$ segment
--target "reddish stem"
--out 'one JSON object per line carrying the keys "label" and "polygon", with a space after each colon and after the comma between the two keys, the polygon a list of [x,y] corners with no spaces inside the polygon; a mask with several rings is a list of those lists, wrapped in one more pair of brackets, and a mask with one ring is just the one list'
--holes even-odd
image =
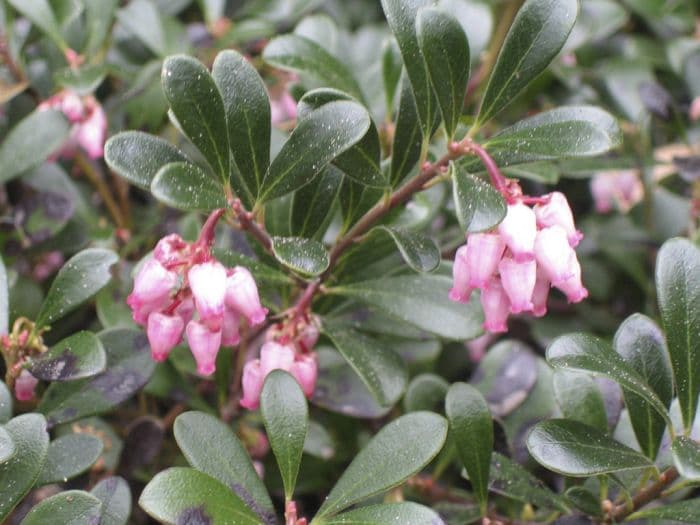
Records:
{"label": "reddish stem", "polygon": [[214,241],[216,225],[225,212],[225,208],[221,208],[215,210],[210,214],[202,228],[198,239],[195,245],[206,247],[211,247]]}
{"label": "reddish stem", "polygon": [[478,156],[488,173],[495,188],[508,200],[512,197],[507,180],[498,167],[493,159],[482,146],[470,140],[464,144],[466,150],[473,153]]}
{"label": "reddish stem", "polygon": [[264,227],[255,220],[253,214],[245,209],[239,198],[235,199],[231,204],[231,208],[234,212],[242,230],[248,231],[251,235],[257,239],[264,249],[268,252],[272,252],[272,239],[269,234],[265,231]]}

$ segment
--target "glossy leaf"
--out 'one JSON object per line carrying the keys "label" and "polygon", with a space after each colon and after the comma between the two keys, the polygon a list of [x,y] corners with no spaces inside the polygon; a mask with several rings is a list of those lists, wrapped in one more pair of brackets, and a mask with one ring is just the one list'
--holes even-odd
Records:
{"label": "glossy leaf", "polygon": [[257,525],[261,523],[260,518],[235,494],[220,482],[206,474],[190,468],[174,467],[158,473],[143,490],[139,499],[139,506],[151,517],[163,523],[196,523],[200,522],[221,523],[234,523],[238,525]]}
{"label": "glossy leaf", "polygon": [[385,108],[394,108],[394,100],[397,88],[400,80],[403,67],[403,63],[400,50],[396,41],[394,38],[388,38],[384,43],[382,51],[382,77],[385,96]]}
{"label": "glossy leaf", "polygon": [[227,202],[223,188],[218,182],[197,165],[186,162],[178,162],[165,165],[158,171],[151,184],[151,193],[160,201],[170,206],[183,210],[209,211],[227,206]]}
{"label": "glossy leaf", "polygon": [[0,463],[4,462],[11,458],[14,454],[16,450],[14,443],[9,433],[0,425]]}
{"label": "glossy leaf", "polygon": [[18,416],[8,422],[4,428],[10,436],[15,446],[15,454],[7,461],[0,463],[0,484],[3,488],[0,492],[0,520],[7,518],[14,508],[30,490],[39,475],[46,457],[49,441],[45,418],[39,414],[31,413]]}
{"label": "glossy leaf", "polygon": [[428,373],[423,373],[412,378],[406,390],[403,400],[404,412],[412,412],[424,410],[437,412],[441,412],[449,387],[449,383],[439,375]]}
{"label": "glossy leaf", "polygon": [[249,191],[253,196],[257,195],[270,161],[270,138],[271,126],[270,105],[264,83],[255,69],[241,54],[232,50],[226,50],[217,55],[212,68],[212,75],[221,93],[226,113],[226,120],[228,128],[228,137],[233,158]]}
{"label": "glossy leaf", "polygon": [[404,74],[401,85],[398,113],[396,119],[396,125],[392,149],[390,172],[390,182],[392,187],[396,187],[411,171],[419,160],[421,154],[423,139],[415,101],[408,78]]}
{"label": "glossy leaf", "polygon": [[[670,404],[673,393],[673,379],[663,333],[653,320],[641,314],[634,314],[625,320],[617,330],[613,344],[615,349],[632,368],[641,375],[666,406]],[[636,437],[642,451],[652,459],[656,457],[666,426],[664,421],[647,402],[632,391],[624,390],[625,402]]]}
{"label": "glossy leaf", "polygon": [[25,172],[42,164],[50,155],[58,150],[69,137],[70,127],[67,120],[60,112],[53,110],[47,110],[41,111],[35,110],[11,129],[0,146],[0,184],[4,184]]}
{"label": "glossy leaf", "polygon": [[49,523],[60,523],[64,525],[81,525],[89,523],[100,523],[101,509],[102,503],[97,497],[81,490],[69,490],[58,493],[43,500],[33,507],[22,521],[20,525],[43,525]]}
{"label": "glossy leaf", "polygon": [[128,483],[121,477],[113,476],[101,480],[91,491],[90,493],[101,501],[102,505],[99,525],[126,525],[129,519],[131,512],[131,493]]}
{"label": "glossy leaf", "polygon": [[165,95],[182,130],[201,152],[222,181],[228,181],[230,168],[228,132],[225,109],[221,94],[214,80],[204,65],[194,58],[183,55],[176,55],[167,58],[163,64],[161,79]]}
{"label": "glossy leaf", "polygon": [[103,442],[98,438],[86,433],[74,433],[64,435],[56,439],[49,444],[46,460],[36,483],[42,485],[65,482],[88,470],[99,458],[103,449]]}
{"label": "glossy leaf", "polygon": [[107,70],[105,66],[99,65],[88,65],[77,69],[73,69],[69,67],[59,71],[54,74],[54,81],[64,88],[69,89],[82,96],[90,95],[98,88],[106,76]]}
{"label": "glossy leaf", "polygon": [[466,232],[478,232],[488,230],[500,223],[505,217],[507,209],[503,196],[490,184],[475,176],[468,173],[458,164],[452,163],[450,169],[452,174],[453,194],[456,215],[461,228]]}
{"label": "glossy leaf", "polygon": [[88,34],[87,40],[84,47],[84,52],[87,56],[91,56],[99,50],[104,43],[106,39],[110,34],[110,28],[113,22],[115,11],[120,0],[94,0],[85,4],[85,11],[86,27]]}
{"label": "glossy leaf", "polygon": [[371,122],[367,111],[356,102],[346,101],[334,101],[322,106],[298,122],[290,137],[270,166],[261,186],[260,199],[264,201],[287,194],[309,183],[327,164],[361,140],[369,128]]}
{"label": "glossy leaf", "polygon": [[163,14],[155,3],[149,0],[132,0],[127,6],[117,11],[117,17],[119,21],[126,29],[140,40],[155,56],[164,57],[172,50],[172,44],[169,40]]}
{"label": "glossy leaf", "polygon": [[434,270],[439,266],[441,258],[439,249],[433,240],[424,234],[401,228],[384,226],[380,225],[371,230],[377,232],[384,232],[388,234],[394,242],[399,250],[404,261],[414,270],[418,272],[430,272]]}
{"label": "glossy leaf", "polygon": [[379,504],[362,507],[322,520],[322,525],[394,525],[399,523],[414,525],[444,525],[443,520],[435,511],[425,506],[410,502]]}
{"label": "glossy leaf", "polygon": [[598,430],[577,421],[562,419],[552,419],[535,425],[527,437],[527,446],[530,453],[538,462],[549,469],[564,475],[584,477],[632,469],[647,468],[653,466],[649,459],[632,449],[614,440]]}
{"label": "glossy leaf", "polygon": [[415,412],[400,417],[383,427],[356,456],[335,485],[317,513],[317,519],[332,516],[354,504],[398,485],[429,463],[441,449],[447,434],[447,421],[437,414],[426,412]]}
{"label": "glossy leaf", "polygon": [[594,380],[588,374],[560,369],[555,371],[553,378],[554,393],[562,413],[566,418],[586,424],[604,433],[608,432],[608,424],[604,401],[603,397]]}
{"label": "glossy leaf", "polygon": [[9,334],[9,289],[7,272],[2,258],[0,255],[0,334]]}
{"label": "glossy leaf", "polygon": [[[176,418],[173,428],[175,438],[188,463],[193,467],[207,474],[232,490],[256,512],[265,524],[275,523],[275,511],[266,489],[254,468],[245,449],[230,427],[214,416],[201,412],[186,412]],[[214,448],[205,445],[209,442],[218,444]]]}
{"label": "glossy leaf", "polygon": [[327,224],[341,188],[342,182],[344,177],[342,172],[333,166],[328,166],[315,183],[306,185],[295,192],[292,203],[291,210],[290,225],[291,233],[296,236],[311,238],[317,234],[322,233],[321,229]]}
{"label": "glossy leaf", "polygon": [[505,107],[537,76],[544,71],[563,46],[576,20],[578,6],[576,0],[528,0],[520,9],[512,24],[500,51],[485,91],[477,119],[477,126],[487,122]]}
{"label": "glossy leaf", "polygon": [[656,272],[656,284],[658,300],[668,345],[678,398],[679,400],[685,428],[691,428],[697,409],[698,395],[700,395],[700,249],[685,239],[673,239],[664,243],[657,257]]}
{"label": "glossy leaf", "polygon": [[97,248],[90,248],[80,252],[67,261],[54,279],[35,320],[37,326],[43,326],[51,324],[74,310],[108,284],[111,279],[110,267],[117,262],[118,258],[116,254],[109,250]]}
{"label": "glossy leaf", "polygon": [[12,396],[9,390],[3,381],[0,381],[0,424],[3,424],[10,420],[12,416]]}
{"label": "glossy leaf", "polygon": [[329,256],[324,246],[320,243],[316,241],[299,237],[274,237],[272,247],[275,258],[284,265],[304,275],[318,275],[324,272],[329,266]]}
{"label": "glossy leaf", "polygon": [[308,429],[308,408],[304,394],[296,379],[287,372],[280,370],[276,370],[268,374],[265,380],[260,399],[260,408],[266,431],[273,452],[281,473],[285,495],[285,500],[290,501],[293,495],[302,455],[304,444]]}
{"label": "glossy leaf", "polygon": [[482,515],[486,513],[488,493],[489,473],[494,438],[493,433],[493,425],[490,412],[487,404],[481,393],[472,386],[465,383],[455,383],[450,387],[445,402],[445,408],[450,428],[450,434],[457,448],[458,455],[468,474],[476,498],[480,505]]}
{"label": "glossy leaf", "polygon": [[48,36],[52,39],[57,46],[63,50],[67,45],[61,34],[59,25],[49,0],[7,0],[10,5],[39,28]]}
{"label": "glossy leaf", "polygon": [[694,439],[684,436],[679,436],[672,442],[672,451],[674,463],[678,471],[683,478],[693,481],[700,481],[700,446]]}
{"label": "glossy leaf", "polygon": [[695,525],[700,522],[700,497],[687,500],[679,501],[655,507],[647,508],[636,512],[627,517],[629,521],[636,520],[657,520],[687,523]]}
{"label": "glossy leaf", "polygon": [[159,170],[167,164],[187,162],[187,157],[177,148],[168,142],[158,137],[139,131],[125,131],[117,134],[109,138],[106,143],[104,152],[105,160],[112,170],[132,183],[144,189],[150,189],[151,183]]}
{"label": "glossy leaf", "polygon": [[372,394],[380,406],[390,406],[397,402],[405,390],[408,374],[405,365],[397,354],[385,345],[367,335],[332,320],[323,320],[322,331],[332,342],[338,351],[357,374]]}
{"label": "glossy leaf", "polygon": [[436,96],[447,134],[448,140],[452,140],[462,112],[470,70],[470,57],[468,40],[458,20],[447,12],[436,8],[424,8],[417,13],[416,28],[419,46],[427,67],[428,77]]}
{"label": "glossy leaf", "polygon": [[64,339],[52,347],[45,353],[30,361],[29,370],[36,378],[48,381],[68,381],[92,376],[104,371],[106,364],[106,355],[101,342],[92,332],[80,331]]}

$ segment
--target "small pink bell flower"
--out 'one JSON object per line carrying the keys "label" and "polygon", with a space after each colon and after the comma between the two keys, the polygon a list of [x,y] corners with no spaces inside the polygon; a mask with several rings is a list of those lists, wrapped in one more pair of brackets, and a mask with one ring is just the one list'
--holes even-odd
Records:
{"label": "small pink bell flower", "polygon": [[18,401],[31,401],[35,395],[35,388],[38,383],[38,379],[33,376],[27,369],[23,369],[15,381],[14,388],[15,396]]}
{"label": "small pink bell flower", "polygon": [[307,354],[298,357],[296,361],[292,364],[290,372],[295,378],[301,387],[306,397],[308,398],[312,396],[315,388],[318,372],[318,366],[315,354]]}
{"label": "small pink bell flower", "polygon": [[513,254],[513,258],[518,262],[525,262],[534,258],[534,247],[537,230],[536,217],[534,211],[528,206],[521,202],[508,205],[506,217],[498,226],[498,230],[503,240]]}
{"label": "small pink bell flower", "polygon": [[597,173],[590,181],[590,188],[593,198],[596,211],[600,213],[606,213],[611,211],[616,207],[623,213],[629,211],[632,207],[643,199],[644,195],[644,186],[638,175],[637,170],[621,170],[619,171],[606,171]]}
{"label": "small pink bell flower", "polygon": [[227,346],[234,346],[240,343],[240,339],[239,327],[240,323],[240,317],[238,313],[229,308],[225,308],[222,327],[222,345]]}
{"label": "small pink bell flower", "polygon": [[195,303],[201,322],[205,324],[213,331],[220,331],[223,319],[225,304],[226,282],[226,270],[222,264],[216,261],[210,261],[192,266],[188,273],[188,279]]}
{"label": "small pink bell flower", "polygon": [[154,250],[153,255],[160,263],[167,266],[168,265],[179,262],[185,254],[188,244],[177,234],[170,234],[159,240]]}
{"label": "small pink bell flower", "polygon": [[216,365],[216,357],[221,344],[222,335],[221,330],[215,331],[211,331],[206,325],[196,321],[191,321],[187,324],[186,333],[189,346],[197,364],[197,370],[199,374],[206,376],[210,375],[215,371]]}
{"label": "small pink bell flower", "polygon": [[297,113],[297,106],[296,102],[289,92],[285,89],[280,92],[279,97],[271,99],[270,103],[271,117],[271,121],[273,125],[279,124],[296,119]]}
{"label": "small pink bell flower", "polygon": [[75,138],[77,142],[86,152],[90,158],[97,159],[102,157],[107,130],[107,119],[101,105],[92,99],[93,103],[89,110],[90,112],[87,118],[78,126]]}
{"label": "small pink bell flower", "polygon": [[242,377],[242,386],[243,396],[240,401],[240,405],[249,410],[256,410],[259,406],[259,401],[264,381],[265,376],[263,375],[259,358],[248,362],[244,365]]}
{"label": "small pink bell flower", "polygon": [[293,347],[289,345],[283,345],[273,341],[268,341],[262,345],[260,352],[260,357],[261,369],[265,377],[273,370],[281,369],[289,372],[295,359],[295,351]]}
{"label": "small pink bell flower", "polygon": [[577,246],[584,235],[575,228],[573,215],[567,199],[561,192],[554,192],[549,195],[549,202],[546,204],[539,204],[535,206],[534,210],[537,220],[537,225],[541,228],[557,225],[562,227],[566,231],[569,244],[573,247]]}
{"label": "small pink bell flower", "polygon": [[468,248],[466,245],[459,248],[456,253],[453,266],[453,286],[449,293],[449,299],[456,302],[465,303],[469,301],[473,289],[470,285],[470,277],[467,259],[467,254]]}
{"label": "small pink bell flower", "polygon": [[493,233],[475,233],[468,236],[467,243],[466,260],[468,269],[469,279],[469,285],[474,288],[481,288],[487,285],[492,276],[496,271],[500,260],[504,252],[506,245],[501,235]]}
{"label": "small pink bell flower", "polygon": [[555,287],[562,291],[567,297],[568,303],[576,303],[580,302],[588,296],[588,290],[582,285],[580,264],[575,257],[571,263],[572,274],[568,279],[555,284]]}
{"label": "small pink bell flower", "polygon": [[481,302],[484,313],[485,319],[483,326],[485,330],[494,333],[507,332],[507,320],[510,313],[510,302],[499,279],[494,277],[481,292]]}
{"label": "small pink bell flower", "polygon": [[148,340],[151,347],[151,354],[153,359],[158,362],[165,361],[171,351],[181,340],[185,325],[183,319],[178,315],[173,316],[167,315],[157,312],[153,312],[148,316],[147,331]]}
{"label": "small pink bell flower", "polygon": [[132,308],[134,321],[145,326],[149,314],[166,306],[170,301],[171,293],[177,285],[178,279],[177,274],[168,270],[157,260],[151,258],[144,263],[135,278],[133,291],[127,298],[126,302]]}
{"label": "small pink bell flower", "polygon": [[542,272],[538,270],[532,297],[533,306],[532,313],[535,317],[543,317],[547,311],[547,301],[551,285],[550,281],[546,278]]}
{"label": "small pink bell flower", "polygon": [[534,308],[532,297],[536,281],[537,266],[535,260],[524,262],[517,262],[513,259],[509,257],[504,257],[501,261],[498,266],[501,279],[501,284],[510,301],[510,313],[517,313],[530,311]]}
{"label": "small pink bell flower", "polygon": [[575,272],[574,263],[577,264],[576,255],[573,249],[569,244],[565,230],[559,226],[553,226],[543,229],[538,232],[535,248],[537,262],[540,266],[545,276],[556,286],[573,276]]}
{"label": "small pink bell flower", "polygon": [[225,299],[226,305],[246,317],[250,325],[253,326],[260,324],[265,320],[268,310],[261,305],[256,283],[250,272],[244,267],[237,266],[227,278],[225,288]]}

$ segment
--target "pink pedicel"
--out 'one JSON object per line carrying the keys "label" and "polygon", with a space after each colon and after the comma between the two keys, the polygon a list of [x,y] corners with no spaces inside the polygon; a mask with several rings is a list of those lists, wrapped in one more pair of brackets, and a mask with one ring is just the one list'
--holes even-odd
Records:
{"label": "pink pedicel", "polygon": [[256,326],[263,322],[268,312],[268,310],[261,305],[256,283],[249,271],[244,267],[236,266],[227,278],[225,288],[225,301],[227,306],[237,312],[246,317],[251,326]]}
{"label": "pink pedicel", "polygon": [[519,262],[525,262],[534,258],[534,245],[537,232],[536,216],[532,208],[521,202],[508,205],[506,217],[498,226],[498,231],[501,237],[511,252],[514,259]]}
{"label": "pink pedicel", "polygon": [[31,401],[35,395],[35,388],[38,383],[38,379],[33,376],[27,369],[23,369],[15,381],[14,388],[15,396],[18,401]]}
{"label": "pink pedicel", "polygon": [[177,315],[168,315],[158,312],[153,312],[148,316],[147,329],[147,334],[151,350],[152,357],[155,361],[160,362],[166,360],[170,352],[181,340],[185,324],[182,318]]}
{"label": "pink pedicel", "polygon": [[498,333],[507,331],[507,321],[510,311],[510,302],[500,281],[497,277],[494,277],[481,292],[481,302],[485,318],[483,328],[489,332]]}
{"label": "pink pedicel", "polygon": [[566,232],[569,243],[572,247],[577,246],[583,237],[582,233],[576,229],[574,222],[573,214],[566,198],[561,192],[552,192],[549,196],[549,201],[545,204],[539,204],[534,207],[538,228],[544,228],[557,225],[563,228]]}
{"label": "pink pedicel", "polygon": [[186,335],[189,346],[197,364],[197,371],[202,375],[211,375],[215,370],[216,359],[221,343],[222,335],[221,330],[216,331],[212,331],[205,324],[195,321],[191,321],[187,324],[186,331]]}
{"label": "pink pedicel", "polygon": [[487,285],[492,275],[496,271],[507,244],[499,234],[479,233],[470,234],[467,243],[466,261],[468,268],[470,286],[474,288],[482,288]]}
{"label": "pink pedicel", "polygon": [[510,313],[518,313],[530,311],[534,308],[532,300],[533,292],[535,287],[537,267],[535,261],[518,262],[513,259],[505,256],[498,265],[499,271],[503,288],[510,301]]}
{"label": "pink pedicel", "polygon": [[449,293],[449,297],[452,301],[466,303],[469,301],[473,289],[470,285],[470,277],[469,268],[467,262],[467,252],[468,248],[466,245],[459,248],[456,253],[453,266],[453,286]]}

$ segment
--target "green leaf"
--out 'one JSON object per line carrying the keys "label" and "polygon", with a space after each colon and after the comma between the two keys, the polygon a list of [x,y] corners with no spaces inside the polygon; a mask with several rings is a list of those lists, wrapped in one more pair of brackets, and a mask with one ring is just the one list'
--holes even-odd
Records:
{"label": "green leaf", "polygon": [[512,24],[500,51],[483,97],[476,124],[480,126],[492,118],[505,107],[537,76],[544,71],[563,46],[575,22],[578,8],[577,0],[528,0],[519,11]]}
{"label": "green leaf", "polygon": [[653,467],[651,461],[640,453],[614,440],[598,430],[580,422],[566,419],[553,419],[535,424],[526,441],[528,450],[535,460],[547,468],[560,474],[578,477],[584,477],[626,470]]}
{"label": "green leaf", "polygon": [[[254,468],[244,447],[229,427],[214,416],[201,412],[186,412],[176,418],[173,428],[175,438],[188,463],[193,467],[216,479],[236,493],[244,501],[248,502],[265,523],[274,522],[275,511],[266,489]],[[209,447],[205,443],[217,443],[216,448]]]}
{"label": "green leaf", "polygon": [[348,101],[333,101],[322,106],[298,122],[290,137],[270,166],[261,186],[260,199],[264,201],[287,194],[309,183],[327,164],[361,140],[369,129],[371,120],[366,110],[356,102]]}
{"label": "green leaf", "polygon": [[216,258],[226,266],[231,267],[239,265],[244,266],[251,272],[256,281],[263,281],[269,284],[282,285],[288,285],[293,283],[290,277],[279,269],[266,264],[241,254],[237,252],[215,248],[213,252]]}
{"label": "green leaf", "polygon": [[9,334],[9,292],[7,272],[2,258],[0,255],[0,334]]}
{"label": "green leaf", "polygon": [[75,433],[64,435],[51,442],[49,445],[45,463],[37,481],[37,485],[43,485],[65,482],[88,470],[99,458],[103,449],[103,442],[98,438],[86,433]]}
{"label": "green leaf", "polygon": [[89,523],[100,523],[101,509],[102,504],[99,499],[87,492],[79,490],[69,490],[58,493],[41,501],[25,516],[20,525],[43,525],[49,523],[60,523],[64,525],[83,525]]}
{"label": "green leaf", "polygon": [[46,457],[49,441],[49,436],[46,430],[46,421],[43,416],[33,413],[18,416],[8,422],[4,427],[10,436],[15,445],[15,455],[7,461],[0,464],[0,484],[3,488],[0,492],[0,520],[7,518],[14,508],[31,489],[39,474]]}
{"label": "green leaf", "polygon": [[84,96],[91,94],[97,89],[104,79],[107,73],[107,68],[102,65],[87,65],[77,69],[68,67],[58,71],[54,74],[54,82],[59,85],[65,88],[73,91],[79,95]]}
{"label": "green leaf", "polygon": [[14,443],[9,433],[0,425],[0,463],[3,463],[9,459],[14,455],[16,451]]}
{"label": "green leaf", "polygon": [[316,241],[299,237],[274,237],[272,247],[275,258],[282,264],[302,274],[312,276],[322,274],[328,267],[330,262],[328,253],[323,245]]}
{"label": "green leaf", "polygon": [[228,137],[232,155],[245,184],[253,196],[257,195],[270,161],[270,140],[271,126],[270,105],[264,84],[256,70],[242,55],[232,50],[227,50],[218,54],[213,64],[212,75],[221,93],[225,109],[228,128]]}
{"label": "green leaf", "polygon": [[700,522],[700,497],[692,499],[671,503],[638,511],[628,516],[626,521],[649,520],[655,521],[659,520],[663,521],[668,520],[675,522],[689,523],[694,525]]}
{"label": "green leaf", "polygon": [[161,79],[165,95],[175,116],[183,131],[199,150],[223,182],[228,182],[230,171],[229,144],[225,109],[221,94],[212,76],[203,64],[194,58],[183,55],[176,55],[167,58],[163,64]]}
{"label": "green leaf", "polygon": [[393,144],[390,171],[390,182],[392,187],[396,187],[409,174],[420,158],[423,141],[416,105],[408,77],[404,75],[401,84],[401,90]]}
{"label": "green leaf", "polygon": [[97,336],[91,332],[85,331],[80,331],[60,341],[45,353],[31,360],[28,369],[36,378],[48,381],[68,381],[93,376],[105,370],[106,362],[106,355],[102,344]]}
{"label": "green leaf", "polygon": [[141,494],[139,501],[140,507],[151,517],[163,523],[173,524],[202,522],[215,524],[258,525],[262,523],[257,515],[235,494],[220,482],[206,474],[190,468],[174,467],[161,472],[150,481]]}
{"label": "green leaf", "polygon": [[12,416],[12,396],[9,390],[3,381],[0,381],[0,424],[3,424],[9,421]]}
{"label": "green leaf", "polygon": [[376,204],[381,197],[383,192],[377,188],[366,187],[361,184],[354,181],[348,177],[344,177],[339,196],[340,206],[343,219],[343,231],[347,231],[359,218]]}
{"label": "green leaf", "polygon": [[186,210],[209,211],[227,206],[227,202],[223,188],[219,182],[213,178],[197,165],[186,162],[177,162],[164,165],[158,172],[151,184],[151,192],[158,200],[177,209]]}
{"label": "green leaf", "polygon": [[102,505],[99,525],[126,525],[129,519],[131,512],[131,493],[128,483],[121,477],[114,476],[103,479],[92,489],[90,493],[101,501]]}
{"label": "green leaf", "polygon": [[324,86],[338,89],[350,94],[359,100],[363,98],[362,92],[355,78],[345,65],[314,41],[296,34],[288,34],[274,38],[270,41],[263,52],[263,59],[274,66],[285,70],[297,72],[310,77]]}
{"label": "green leaf", "polygon": [[508,210],[503,196],[490,184],[477,177],[466,172],[459,164],[451,163],[450,168],[452,176],[454,205],[458,221],[462,229],[466,232],[478,232],[491,229],[503,220]]}
{"label": "green leaf", "polygon": [[490,412],[487,404],[481,393],[472,386],[465,383],[455,383],[450,387],[445,402],[445,408],[450,428],[450,434],[457,448],[458,455],[468,474],[476,498],[480,505],[483,516],[487,508],[489,473],[494,438],[493,433],[493,425]]}
{"label": "green leaf", "polygon": [[110,250],[95,248],[91,248],[82,251],[75,255],[65,263],[53,281],[35,321],[37,326],[42,327],[53,323],[74,310],[108,284],[111,279],[110,267],[118,261],[118,256]]}
{"label": "green leaf", "polygon": [[141,331],[119,328],[104,331],[98,334],[107,354],[107,366],[105,372],[89,378],[70,382],[50,384],[36,410],[47,416],[49,427],[107,411],[130,397],[148,381],[156,365],[151,358],[149,345],[145,334]]}
{"label": "green leaf", "polygon": [[308,428],[308,407],[303,391],[295,378],[285,371],[279,370],[274,370],[266,377],[260,399],[260,409],[268,438],[282,477],[286,501],[292,500]]}
{"label": "green leaf", "polygon": [[686,430],[691,427],[695,416],[700,388],[700,250],[686,239],[672,239],[664,243],[658,254],[656,268],[656,284],[658,300],[668,345],[677,393]]}
{"label": "green leaf", "polygon": [[637,394],[645,399],[662,417],[668,426],[672,426],[666,407],[654,391],[639,374],[618,355],[607,342],[588,334],[578,333],[562,336],[555,339],[547,349],[547,360],[552,367],[587,371],[596,375],[607,377],[617,382],[620,386]]}
{"label": "green leaf", "polygon": [[435,8],[424,8],[419,11],[416,26],[418,41],[427,69],[429,79],[436,96],[444,122],[448,140],[452,140],[462,112],[470,70],[470,56],[468,39],[458,20],[445,11]]}
{"label": "green leaf", "polygon": [[225,15],[226,0],[197,0],[203,12],[206,23],[210,26],[216,22]]}
{"label": "green leaf", "polygon": [[70,131],[70,127],[67,120],[60,112],[53,110],[35,110],[11,129],[0,146],[0,184],[4,184],[25,172],[40,165],[68,139]]}
{"label": "green leaf", "polygon": [[[669,406],[673,395],[673,379],[663,334],[659,327],[649,318],[640,314],[633,314],[622,323],[615,334],[613,345],[618,354],[639,374],[656,393],[665,406]],[[625,402],[636,437],[642,451],[652,460],[656,457],[666,426],[664,421],[646,401],[633,392],[625,389],[623,390]]]}
{"label": "green leaf", "polygon": [[394,101],[396,90],[400,80],[403,67],[403,63],[398,45],[394,38],[387,38],[384,43],[382,51],[382,77],[385,95],[385,106],[388,110],[394,107]]}
{"label": "green leaf", "polygon": [[333,166],[328,166],[315,183],[305,185],[294,193],[291,208],[290,227],[291,233],[296,236],[311,238],[322,233],[321,229],[326,226],[340,190],[343,179],[343,173]]}
{"label": "green leaf", "polygon": [[419,471],[432,460],[442,448],[447,434],[447,421],[437,414],[426,412],[415,412],[398,418],[382,428],[372,439],[364,449],[359,452],[340,478],[317,513],[317,519],[331,516],[365,499],[395,487]]}
{"label": "green leaf", "polygon": [[163,10],[163,6],[159,6],[151,0],[132,0],[127,6],[117,11],[117,18],[122,26],[135,36],[154,54],[159,57],[164,57],[169,54],[183,49],[184,36],[181,28],[174,18],[168,16]]}
{"label": "green leaf", "polygon": [[433,240],[427,236],[421,233],[412,231],[402,228],[379,225],[372,229],[371,232],[384,232],[390,236],[395,243],[405,262],[414,270],[418,272],[430,272],[434,270],[439,266],[441,258],[440,252],[437,246]]}
{"label": "green leaf", "polygon": [[560,369],[553,374],[553,385],[555,397],[563,415],[567,418],[586,424],[605,434],[609,430],[603,397],[596,383],[588,374]]}
{"label": "green leaf", "polygon": [[440,525],[444,523],[439,515],[433,510],[425,506],[410,502],[402,502],[398,503],[378,504],[358,508],[321,521],[322,525],[394,525],[398,524],[423,525]]}
{"label": "green leaf", "polygon": [[439,375],[428,373],[423,373],[416,376],[410,381],[403,399],[404,412],[412,412],[424,410],[438,412],[442,409],[449,387],[449,383]]}
{"label": "green leaf", "polygon": [[468,305],[459,304],[449,301],[448,294],[451,287],[451,278],[441,275],[424,274],[392,277],[329,288],[328,293],[343,295],[377,307],[391,316],[414,325],[426,331],[448,339],[461,340],[473,339],[481,334],[482,313],[477,301],[471,301]]}
{"label": "green leaf", "polygon": [[21,14],[29,20],[50,38],[62,50],[67,48],[68,46],[61,34],[60,27],[49,0],[8,0],[8,3]]}
{"label": "green leaf", "polygon": [[85,3],[85,9],[86,27],[88,34],[87,40],[84,47],[84,53],[89,57],[93,56],[103,45],[107,37],[112,35],[110,29],[112,25],[116,8],[120,0],[92,0]]}
{"label": "green leaf", "polygon": [[700,481],[700,445],[692,438],[685,436],[679,436],[672,442],[672,453],[675,466],[682,477],[688,480],[695,481]]}
{"label": "green leaf", "polygon": [[338,351],[357,374],[376,400],[382,406],[390,406],[397,402],[405,390],[408,374],[404,363],[395,352],[377,340],[354,329],[325,318],[322,325],[322,331],[331,341]]}
{"label": "green leaf", "polygon": [[168,142],[158,137],[139,131],[125,131],[117,134],[108,139],[105,145],[105,161],[112,170],[132,183],[144,189],[150,189],[151,183],[158,172],[165,164],[184,162],[188,161],[187,157],[177,148]]}

